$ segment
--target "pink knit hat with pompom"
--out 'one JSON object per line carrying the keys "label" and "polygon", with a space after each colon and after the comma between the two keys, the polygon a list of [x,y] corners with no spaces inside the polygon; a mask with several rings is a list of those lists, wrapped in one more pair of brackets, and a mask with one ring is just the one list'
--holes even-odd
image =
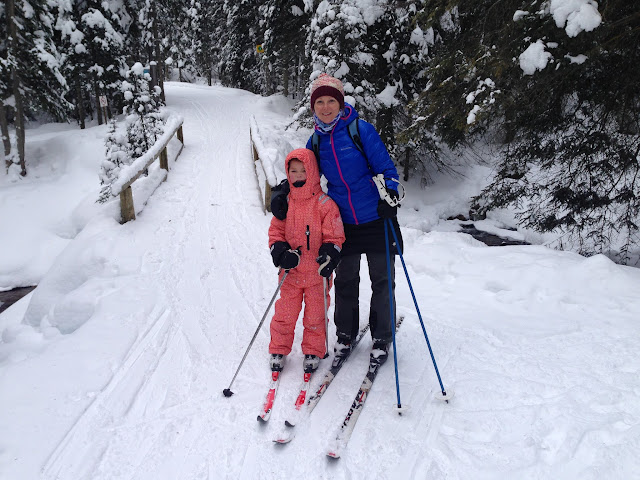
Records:
{"label": "pink knit hat with pompom", "polygon": [[341,109],[344,108],[344,90],[342,81],[325,73],[321,73],[312,83],[311,88],[311,109],[314,110],[315,101],[322,96],[330,96],[336,99],[339,103]]}

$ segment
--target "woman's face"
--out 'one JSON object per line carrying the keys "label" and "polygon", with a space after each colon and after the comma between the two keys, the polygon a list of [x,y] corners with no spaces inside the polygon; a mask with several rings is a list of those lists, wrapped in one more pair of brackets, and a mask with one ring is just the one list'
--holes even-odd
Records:
{"label": "woman's face", "polygon": [[317,116],[321,120],[326,123],[330,123],[335,119],[338,114],[340,110],[340,105],[338,101],[334,97],[330,96],[321,96],[316,99],[314,106],[314,111]]}

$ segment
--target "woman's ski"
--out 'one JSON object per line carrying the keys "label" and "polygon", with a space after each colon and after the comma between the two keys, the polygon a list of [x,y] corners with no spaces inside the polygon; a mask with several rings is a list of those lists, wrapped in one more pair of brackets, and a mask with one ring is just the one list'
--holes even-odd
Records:
{"label": "woman's ski", "polygon": [[[340,458],[342,452],[346,446],[350,438],[370,390],[375,379],[382,364],[377,357],[372,354],[370,358],[369,368],[348,412],[343,421],[333,443],[330,446],[327,452],[327,456],[334,458]],[[398,329],[405,317],[401,316],[396,320],[396,330]]]}
{"label": "woman's ski", "polygon": [[381,365],[380,363],[372,359],[370,360],[369,369],[362,383],[342,424],[333,444],[329,448],[326,455],[333,458],[340,458],[342,450],[346,447],[365,402],[366,399]]}

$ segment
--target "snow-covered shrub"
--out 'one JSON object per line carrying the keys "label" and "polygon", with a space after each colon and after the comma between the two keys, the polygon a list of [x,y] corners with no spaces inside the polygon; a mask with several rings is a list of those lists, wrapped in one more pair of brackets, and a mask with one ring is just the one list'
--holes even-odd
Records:
{"label": "snow-covered shrub", "polygon": [[101,170],[99,176],[102,187],[97,203],[104,203],[112,197],[111,185],[117,179],[122,166],[130,164],[132,159],[130,153],[130,146],[127,140],[126,134],[118,128],[116,118],[110,120],[108,134],[105,142],[106,152],[105,158],[101,165]]}

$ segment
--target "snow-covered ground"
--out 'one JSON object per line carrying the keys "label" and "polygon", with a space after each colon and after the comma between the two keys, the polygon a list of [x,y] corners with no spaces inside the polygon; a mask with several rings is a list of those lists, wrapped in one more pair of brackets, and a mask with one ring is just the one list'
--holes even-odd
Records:
{"label": "snow-covered ground", "polygon": [[[266,246],[270,214],[264,213],[250,149],[249,127],[253,120],[278,163],[283,149],[303,145],[307,132],[283,132],[291,105],[280,97],[261,98],[240,90],[168,83],[168,107],[184,116],[185,150],[135,221],[120,226],[113,218],[113,209],[94,206],[105,128],[96,126],[81,132],[69,126],[45,126],[29,131],[29,178],[12,184],[0,175],[0,288],[39,283],[38,289],[0,315],[0,477],[4,480],[61,479],[273,479],[277,478],[474,479],[640,479],[640,356],[636,353],[640,331],[640,270],[616,265],[603,256],[588,258],[538,245],[491,248],[455,230],[455,223],[443,219],[469,210],[465,195],[479,191],[487,168],[471,168],[465,180],[444,180],[425,191],[409,183],[409,197],[398,215],[405,240],[405,261],[446,390],[456,394],[448,405],[435,399],[440,389],[401,264],[397,263],[399,312],[407,317],[396,335],[401,402],[411,409],[400,417],[393,408],[397,401],[392,360],[381,369],[343,458],[332,462],[323,454],[349,407],[366,369],[371,340],[365,339],[292,443],[279,447],[271,442],[294,401],[302,376],[300,330],[283,375],[272,418],[266,426],[255,421],[269,381],[267,321],[233,386],[234,397],[223,396],[278,283]],[[509,216],[503,212],[480,227],[502,233]],[[370,288],[363,272],[361,317],[366,319]],[[511,232],[518,239],[536,240],[529,232]],[[326,359],[312,383],[330,366]]]}

